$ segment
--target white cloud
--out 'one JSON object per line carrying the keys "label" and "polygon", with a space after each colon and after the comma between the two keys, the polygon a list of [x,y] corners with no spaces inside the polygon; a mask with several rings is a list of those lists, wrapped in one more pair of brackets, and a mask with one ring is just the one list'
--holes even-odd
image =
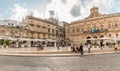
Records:
{"label": "white cloud", "polygon": [[43,14],[39,12],[39,11],[35,9],[33,10],[29,10],[21,5],[17,4],[16,5],[15,3],[14,8],[12,8],[12,10],[10,18],[13,20],[22,21],[22,19],[26,17],[26,16],[31,14],[36,17],[43,18]]}
{"label": "white cloud", "polygon": [[15,4],[13,10],[12,8],[11,16],[10,16],[12,20],[14,20],[21,21],[25,16],[29,14],[28,9],[27,9],[22,6],[18,4]]}
{"label": "white cloud", "polygon": [[75,20],[82,19],[86,18],[90,13],[89,9],[90,11],[90,7],[91,9],[94,5],[95,6],[99,7],[101,13],[106,14],[110,13],[109,12],[109,10],[112,6],[110,5],[114,5],[114,0],[52,0],[50,4],[47,4],[47,6],[43,5],[44,6],[39,5],[39,6],[37,5],[36,9],[34,9],[30,10],[24,7],[25,6],[27,5],[25,3],[24,5],[16,4],[15,3],[14,8],[12,8],[11,17],[10,15],[11,19],[21,21],[22,19],[23,18],[28,15],[30,14],[31,11],[33,15],[33,16],[41,18],[50,18],[51,16],[58,19],[59,21],[63,21],[70,22]]}
{"label": "white cloud", "polygon": [[[49,12],[50,11],[54,11],[55,13],[53,17],[56,18],[56,17],[59,18],[60,21],[65,21],[70,22],[74,20],[82,19],[88,16],[90,12],[89,10],[94,6],[96,6],[100,8],[100,12],[104,14],[105,12],[105,14],[109,13],[109,10],[108,9],[112,7],[110,6],[114,4],[114,0],[51,0],[53,1],[49,4],[47,6],[45,17],[48,18],[51,16]],[[78,14],[78,16],[74,16],[76,15]]]}
{"label": "white cloud", "polygon": [[39,12],[38,10],[31,10],[31,12],[32,12],[34,17],[43,18],[45,17],[43,17],[44,15],[44,14]]}

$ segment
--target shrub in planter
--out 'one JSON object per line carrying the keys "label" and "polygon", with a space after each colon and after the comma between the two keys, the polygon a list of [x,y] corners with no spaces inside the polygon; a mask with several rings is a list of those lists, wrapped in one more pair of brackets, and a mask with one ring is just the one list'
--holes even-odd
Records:
{"label": "shrub in planter", "polygon": [[5,45],[8,47],[10,44],[10,40],[6,39],[8,40],[4,40]]}
{"label": "shrub in planter", "polygon": [[3,45],[4,43],[4,39],[0,39],[0,45]]}

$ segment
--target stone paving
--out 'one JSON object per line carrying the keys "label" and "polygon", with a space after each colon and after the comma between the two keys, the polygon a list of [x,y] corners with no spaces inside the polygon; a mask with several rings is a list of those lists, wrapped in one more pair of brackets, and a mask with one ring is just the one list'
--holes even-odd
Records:
{"label": "stone paving", "polygon": [[[67,48],[61,48],[58,52],[56,48],[52,47],[48,48],[50,47],[46,48],[43,50],[37,51],[37,48],[0,48],[0,55],[4,55],[17,56],[73,56],[80,55],[80,53],[71,53],[71,49],[69,48],[65,49]],[[99,48],[91,48],[91,53],[88,53],[88,49],[86,48],[84,48],[84,55],[97,54],[112,53],[119,53],[120,51],[119,50],[117,51],[114,50],[114,48],[103,48],[102,50]]]}
{"label": "stone paving", "polygon": [[99,55],[88,55],[80,56],[64,57],[22,57],[6,56],[0,56],[0,71],[120,71],[120,54],[103,54]]}

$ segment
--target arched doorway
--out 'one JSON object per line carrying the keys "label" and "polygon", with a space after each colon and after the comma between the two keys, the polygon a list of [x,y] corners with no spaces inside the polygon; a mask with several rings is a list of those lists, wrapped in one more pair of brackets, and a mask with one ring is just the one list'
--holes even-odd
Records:
{"label": "arched doorway", "polygon": [[105,36],[101,35],[100,38],[104,37]]}
{"label": "arched doorway", "polygon": [[[105,36],[101,35],[100,38],[103,38]],[[103,39],[101,39],[100,41],[102,44],[103,40]]]}
{"label": "arched doorway", "polygon": [[87,39],[86,43],[89,44],[91,44],[91,39],[90,41],[91,37],[89,36],[85,39]]}

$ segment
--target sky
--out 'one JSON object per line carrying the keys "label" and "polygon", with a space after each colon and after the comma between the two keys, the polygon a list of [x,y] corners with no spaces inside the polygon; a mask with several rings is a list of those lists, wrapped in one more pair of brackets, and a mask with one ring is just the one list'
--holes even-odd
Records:
{"label": "sky", "polygon": [[55,18],[60,21],[64,21],[69,23],[76,20],[80,20],[86,18],[88,15],[89,17],[90,12],[89,10],[93,7],[95,6],[99,8],[99,10],[102,14],[106,14],[119,13],[120,11],[120,0],[0,0],[0,20],[12,20],[23,21],[21,20],[25,18],[25,16],[32,15],[36,17],[37,17],[45,19],[49,19],[51,17]]}

